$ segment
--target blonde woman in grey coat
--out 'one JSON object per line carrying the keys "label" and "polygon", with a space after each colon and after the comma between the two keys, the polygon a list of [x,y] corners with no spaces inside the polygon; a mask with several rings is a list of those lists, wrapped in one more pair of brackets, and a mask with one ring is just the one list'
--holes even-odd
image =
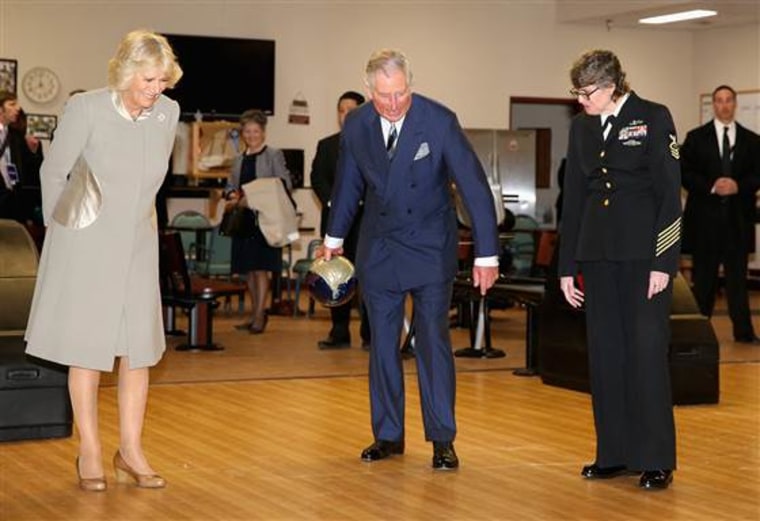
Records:
{"label": "blonde woman in grey coat", "polygon": [[101,371],[112,371],[116,358],[119,370],[118,392],[120,439],[113,461],[117,478],[130,481],[143,488],[163,488],[167,482],[153,471],[144,454],[141,439],[149,382],[149,368],[159,361],[165,349],[158,277],[158,245],[154,198],[166,172],[179,114],[179,105],[161,93],[175,84],[183,74],[165,37],[139,29],[124,36],[108,66],[108,87],[75,95],[67,103],[53,143],[41,169],[43,211],[47,229],[27,331],[28,354],[69,366],[69,389],[80,442],[76,466],[80,489],[100,492],[107,488],[99,438],[97,398]]}

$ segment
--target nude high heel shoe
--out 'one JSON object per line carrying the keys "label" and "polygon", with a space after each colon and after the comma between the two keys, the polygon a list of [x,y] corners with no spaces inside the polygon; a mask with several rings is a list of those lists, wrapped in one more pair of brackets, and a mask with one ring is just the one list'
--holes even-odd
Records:
{"label": "nude high heel shoe", "polygon": [[118,449],[113,458],[113,463],[117,481],[122,482],[126,482],[131,478],[139,488],[164,488],[166,485],[166,480],[157,474],[140,474],[130,467],[121,454]]}
{"label": "nude high heel shoe", "polygon": [[82,478],[81,475],[79,465],[79,457],[77,457],[75,462],[77,473],[79,488],[84,491],[92,492],[96,492],[105,491],[107,487],[107,483],[104,476],[96,478]]}

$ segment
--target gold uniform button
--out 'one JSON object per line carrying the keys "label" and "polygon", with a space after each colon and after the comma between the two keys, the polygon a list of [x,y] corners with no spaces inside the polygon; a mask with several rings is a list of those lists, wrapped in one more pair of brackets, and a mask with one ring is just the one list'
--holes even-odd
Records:
{"label": "gold uniform button", "polygon": [[612,184],[610,182],[606,182],[605,185],[607,189],[611,189],[612,188]]}
{"label": "gold uniform button", "polygon": [[607,172],[608,174],[608,170],[607,169],[603,167],[602,169],[602,173],[606,174]]}
{"label": "gold uniform button", "polygon": [[603,151],[605,150],[601,151],[600,156],[601,158],[605,157],[605,151]]}
{"label": "gold uniform button", "polygon": [[605,207],[609,206],[609,199],[604,199],[603,204]]}

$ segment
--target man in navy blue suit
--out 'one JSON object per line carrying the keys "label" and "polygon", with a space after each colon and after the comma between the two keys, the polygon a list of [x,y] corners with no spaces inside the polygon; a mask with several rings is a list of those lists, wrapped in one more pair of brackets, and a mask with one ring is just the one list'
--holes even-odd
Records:
{"label": "man in navy blue suit", "polygon": [[426,441],[433,442],[433,469],[456,469],[459,462],[452,443],[457,433],[454,414],[455,374],[448,320],[453,281],[457,270],[457,223],[449,185],[454,181],[472,218],[475,243],[474,284],[484,295],[498,277],[498,237],[493,198],[485,175],[453,112],[433,100],[411,92],[412,74],[407,58],[401,51],[384,49],[372,54],[366,68],[366,87],[371,102],[351,112],[343,128],[337,176],[331,199],[332,207],[324,245],[317,254],[326,258],[340,253],[362,198],[364,209],[357,253],[357,271],[372,329],[369,376],[374,442],[361,453],[364,461],[376,461],[404,452],[404,390],[403,369],[399,347],[407,293],[413,298],[416,335],[415,351]]}

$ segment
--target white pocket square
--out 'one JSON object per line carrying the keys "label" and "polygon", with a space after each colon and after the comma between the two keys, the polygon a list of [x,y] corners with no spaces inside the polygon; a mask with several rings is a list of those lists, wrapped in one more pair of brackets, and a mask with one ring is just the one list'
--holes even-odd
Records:
{"label": "white pocket square", "polygon": [[430,152],[429,147],[427,142],[423,142],[419,147],[414,157],[414,161],[421,159],[425,157],[430,154]]}

